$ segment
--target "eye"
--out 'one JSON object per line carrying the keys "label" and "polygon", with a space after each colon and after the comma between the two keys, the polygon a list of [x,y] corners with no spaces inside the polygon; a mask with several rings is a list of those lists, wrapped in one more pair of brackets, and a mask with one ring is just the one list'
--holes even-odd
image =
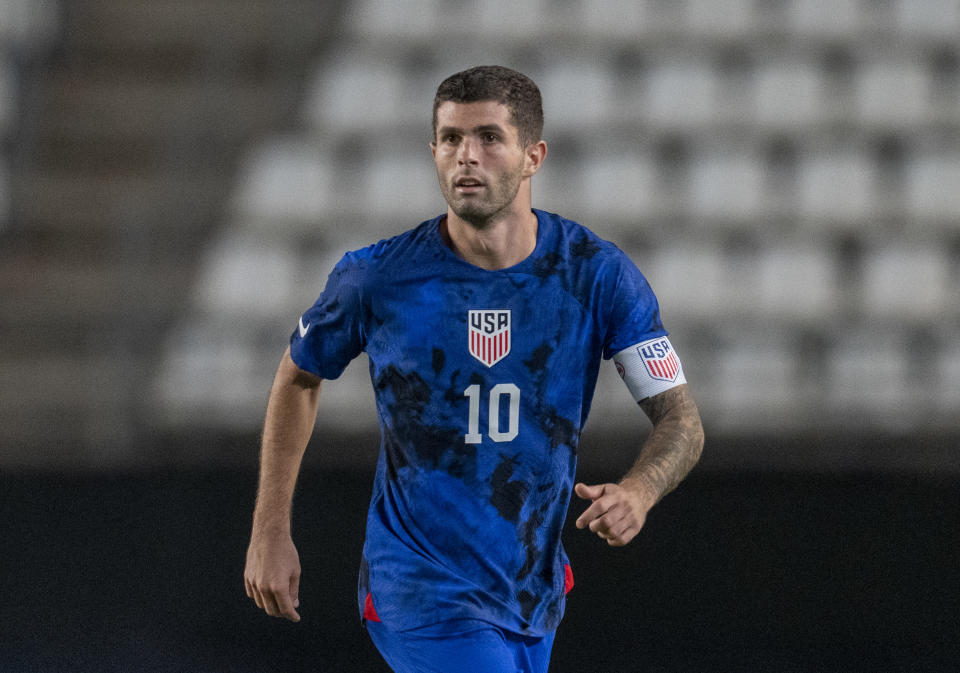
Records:
{"label": "eye", "polygon": [[487,132],[482,135],[482,140],[487,143],[494,143],[498,141],[499,137],[495,134],[491,132]]}

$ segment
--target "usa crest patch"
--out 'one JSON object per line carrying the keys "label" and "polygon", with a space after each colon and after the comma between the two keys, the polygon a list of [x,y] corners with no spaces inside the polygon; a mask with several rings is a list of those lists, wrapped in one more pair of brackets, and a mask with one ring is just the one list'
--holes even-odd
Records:
{"label": "usa crest patch", "polygon": [[644,343],[637,348],[649,376],[654,379],[671,382],[676,379],[680,369],[680,362],[667,338],[662,338]]}
{"label": "usa crest patch", "polygon": [[475,358],[490,368],[509,354],[511,347],[511,311],[507,309],[490,309],[486,310],[468,310],[468,345],[469,353]]}

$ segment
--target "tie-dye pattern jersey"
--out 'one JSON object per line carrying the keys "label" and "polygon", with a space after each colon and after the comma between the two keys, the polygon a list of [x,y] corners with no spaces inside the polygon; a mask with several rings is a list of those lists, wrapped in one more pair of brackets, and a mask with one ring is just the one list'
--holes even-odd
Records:
{"label": "tie-dye pattern jersey", "polygon": [[398,236],[344,256],[331,273],[322,296],[302,317],[291,339],[291,357],[300,368],[332,380],[363,350],[367,353],[381,432],[381,447],[368,518],[359,586],[360,613],[399,630],[463,617],[484,620],[516,633],[539,636],[558,627],[571,574],[560,537],[574,481],[579,438],[589,411],[601,359],[644,340],[665,334],[654,294],[638,269],[619,249],[578,224],[543,211],[535,211],[539,223],[534,253],[516,266],[491,272],[460,260],[444,243],[439,230],[443,215]]}

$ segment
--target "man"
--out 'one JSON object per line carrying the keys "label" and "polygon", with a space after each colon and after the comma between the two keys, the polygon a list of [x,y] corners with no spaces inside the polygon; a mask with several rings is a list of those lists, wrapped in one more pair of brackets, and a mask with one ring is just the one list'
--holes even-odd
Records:
{"label": "man", "polygon": [[[453,75],[440,85],[434,103],[432,152],[448,212],[401,235],[345,255],[332,272],[322,296],[301,318],[279,367],[269,399],[262,443],[260,484],[245,572],[246,593],[268,614],[297,621],[299,561],[290,533],[291,500],[302,455],[313,430],[322,379],[335,379],[361,350],[368,354],[382,437],[359,580],[358,609],[374,642],[392,669],[403,672],[546,671],[554,635],[574,578],[559,537],[572,491],[590,504],[575,523],[617,547],[636,537],[650,508],[678,484],[698,460],[703,442],[701,423],[680,364],[661,323],[656,298],[638,269],[620,250],[574,222],[531,208],[531,179],[545,160],[540,93],[534,83],[518,72],[489,65]],[[601,359],[610,357],[653,425],[634,465],[618,483],[573,485],[578,443],[588,413]]]}

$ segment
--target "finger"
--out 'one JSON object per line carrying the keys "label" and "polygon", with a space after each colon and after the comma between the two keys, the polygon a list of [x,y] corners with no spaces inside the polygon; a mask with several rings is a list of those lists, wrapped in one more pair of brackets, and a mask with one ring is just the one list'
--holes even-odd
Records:
{"label": "finger", "polygon": [[294,608],[289,591],[288,590],[278,592],[275,596],[277,608],[277,613],[275,616],[284,618],[296,622],[300,621],[300,617]]}
{"label": "finger", "polygon": [[[623,507],[619,506],[619,503],[613,502],[606,510],[603,515],[592,521],[589,525],[590,530],[594,532],[602,531],[610,535],[614,535],[619,530],[627,526],[626,520],[628,514]],[[601,501],[594,504],[603,504]]]}
{"label": "finger", "polygon": [[299,574],[295,574],[291,579],[290,588],[290,597],[294,608],[298,608],[300,604],[299,599],[299,583],[300,579]]}
{"label": "finger", "polygon": [[603,495],[604,495],[606,485],[599,485],[589,486],[583,483],[577,483],[575,486],[575,493],[582,499],[586,499],[595,500]]}
{"label": "finger", "polygon": [[627,528],[624,532],[607,540],[608,544],[613,547],[622,547],[629,543],[636,535],[640,531],[640,527],[632,526]]}
{"label": "finger", "polygon": [[262,603],[262,608],[269,616],[276,617],[280,617],[280,611],[277,606],[277,602],[273,593],[269,590],[264,590],[260,592],[260,596]]}
{"label": "finger", "polygon": [[293,601],[290,597],[290,583],[281,589],[277,588],[273,589],[270,593],[274,603],[276,614],[271,613],[275,617],[282,617],[291,621],[300,621],[300,616],[293,607]]}
{"label": "finger", "polygon": [[600,501],[596,501],[582,513],[576,522],[576,527],[582,529],[588,527],[593,522],[606,514],[606,510],[605,503]]}
{"label": "finger", "polygon": [[260,609],[265,609],[265,604],[261,593],[255,585],[251,585],[253,595],[252,597],[256,605]]}

